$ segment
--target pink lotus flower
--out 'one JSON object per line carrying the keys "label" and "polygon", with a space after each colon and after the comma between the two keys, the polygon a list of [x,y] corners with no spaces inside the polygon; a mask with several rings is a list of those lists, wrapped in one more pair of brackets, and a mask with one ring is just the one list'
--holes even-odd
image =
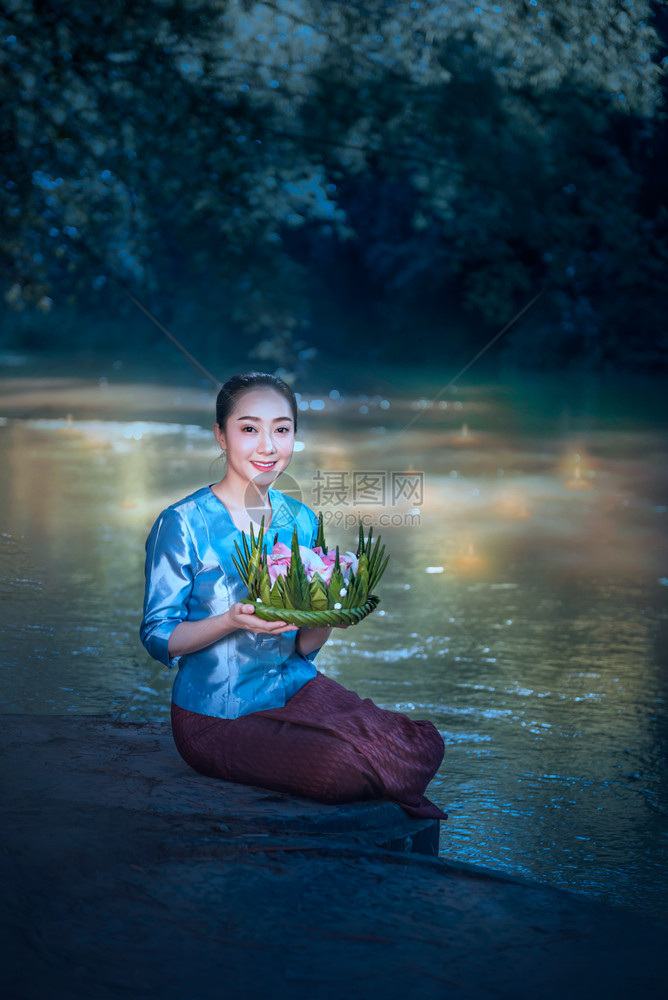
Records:
{"label": "pink lotus flower", "polygon": [[[326,587],[330,583],[336,559],[336,550],[329,549],[328,554],[324,554],[321,546],[316,546],[312,549],[299,544],[299,554],[306,573],[307,578],[310,582],[317,573]],[[290,563],[292,549],[283,543],[276,542],[271,552],[267,556],[267,568],[272,587],[278,576],[286,576]],[[358,557],[352,552],[340,553],[339,560],[342,574],[345,582],[349,581],[351,570],[356,573],[358,564]]]}
{"label": "pink lotus flower", "polygon": [[339,560],[344,580],[348,581],[352,570],[353,574],[357,572],[359,560],[356,554],[350,551],[340,553]]}
{"label": "pink lotus flower", "polygon": [[[320,572],[326,585],[330,582],[336,559],[336,549],[330,549],[326,555],[323,552],[321,546],[316,546],[313,551],[321,557],[326,569]],[[339,563],[345,583],[349,582],[351,570],[356,573],[358,565],[358,559],[355,553],[348,551],[339,553]]]}
{"label": "pink lotus flower", "polygon": [[283,543],[276,542],[271,552],[267,557],[267,567],[271,585],[272,587],[279,576],[286,576],[289,567],[291,556],[291,549]]}
{"label": "pink lotus flower", "polygon": [[326,569],[326,564],[319,554],[305,546],[299,544],[299,553],[306,572],[307,578],[312,581],[315,572],[320,572]]}

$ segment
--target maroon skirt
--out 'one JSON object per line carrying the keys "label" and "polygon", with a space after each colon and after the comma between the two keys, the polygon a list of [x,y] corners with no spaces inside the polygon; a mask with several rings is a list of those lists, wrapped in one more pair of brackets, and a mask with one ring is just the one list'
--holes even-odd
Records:
{"label": "maroon skirt", "polygon": [[413,720],[404,714],[379,708],[370,698],[362,698],[319,671],[283,707],[251,713],[235,719],[221,719],[189,711],[172,703],[171,719],[174,742],[182,758],[200,774],[238,783],[248,784],[333,804],[361,800],[386,798],[398,804],[411,816],[446,819],[448,815],[423,794],[444,758],[445,744],[436,727],[429,720]]}

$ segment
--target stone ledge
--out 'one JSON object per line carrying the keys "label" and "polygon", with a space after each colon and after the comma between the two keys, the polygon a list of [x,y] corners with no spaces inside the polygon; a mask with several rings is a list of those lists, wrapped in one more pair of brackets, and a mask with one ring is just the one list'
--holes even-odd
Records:
{"label": "stone ledge", "polygon": [[[22,795],[28,792],[33,781],[42,786],[44,774],[59,761],[67,770],[50,790],[55,800],[74,795],[77,800],[178,816],[222,821],[219,827],[230,847],[240,846],[248,835],[344,838],[352,844],[438,855],[439,820],[412,817],[389,799],[332,805],[248,785],[226,782],[197,774],[180,757],[174,745],[168,722],[132,722],[100,716],[3,716],[2,742],[16,774],[22,774]],[[22,755],[26,735],[31,748],[29,763]],[[52,753],[57,746],[57,759]]]}
{"label": "stone ledge", "polygon": [[178,757],[166,724],[117,722],[99,717],[3,716],[0,747],[3,776],[1,877],[2,881],[3,994],[13,1000],[95,1000],[120,996],[167,1000],[365,1000],[378,993],[386,1000],[440,1000],[451,995],[472,1000],[589,1000],[594,997],[655,1000],[665,995],[664,957],[668,929],[573,894],[418,852],[412,830],[438,821],[414,820],[390,802],[330,806],[197,776]]}

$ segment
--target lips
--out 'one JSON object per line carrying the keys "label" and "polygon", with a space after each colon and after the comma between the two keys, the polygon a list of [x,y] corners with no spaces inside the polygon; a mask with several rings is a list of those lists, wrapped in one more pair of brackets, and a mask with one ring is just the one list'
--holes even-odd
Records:
{"label": "lips", "polygon": [[274,461],[267,463],[261,463],[254,461],[250,462],[257,468],[264,471],[271,469],[278,463],[275,459]]}

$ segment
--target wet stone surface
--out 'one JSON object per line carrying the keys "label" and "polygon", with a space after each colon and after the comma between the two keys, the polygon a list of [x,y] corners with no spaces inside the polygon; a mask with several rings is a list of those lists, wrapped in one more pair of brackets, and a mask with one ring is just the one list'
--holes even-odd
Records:
{"label": "wet stone surface", "polygon": [[187,998],[367,998],[372,993],[398,1000],[413,997],[626,997],[632,989],[649,998],[664,996],[663,959],[668,929],[580,896],[437,858],[438,821],[414,819],[389,801],[334,806],[196,775],[177,755],[167,723],[132,723],[91,716],[3,716],[1,727],[3,977],[12,998],[144,997]]}

